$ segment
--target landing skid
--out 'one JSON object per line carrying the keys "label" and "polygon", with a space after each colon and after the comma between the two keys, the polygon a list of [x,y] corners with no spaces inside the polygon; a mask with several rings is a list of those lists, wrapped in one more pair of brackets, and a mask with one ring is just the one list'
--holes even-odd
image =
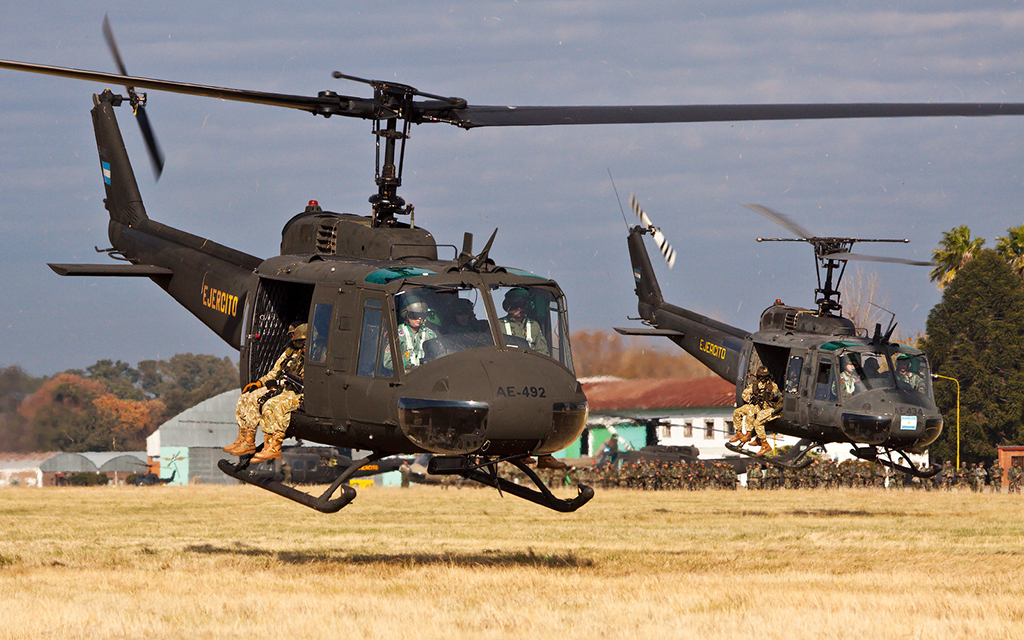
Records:
{"label": "landing skid", "polygon": [[[850,451],[855,456],[862,459],[875,462],[892,469],[924,479],[931,478],[941,471],[942,467],[938,464],[933,464],[926,470],[919,470],[902,450],[894,449],[887,449],[880,451],[875,447],[855,447]],[[892,460],[892,453],[898,454],[905,464],[901,464]],[[885,455],[883,459],[880,454]]]}
{"label": "landing skid", "polygon": [[[593,489],[585,485],[578,485],[578,495],[571,499],[560,499],[553,495],[536,473],[525,464],[520,456],[503,460],[488,460],[478,463],[465,456],[435,456],[430,461],[427,473],[442,475],[448,474],[461,476],[465,478],[497,489],[534,503],[563,513],[574,512],[588,502],[594,495]],[[502,461],[508,462],[524,473],[538,489],[533,489],[512,482],[497,476],[497,464]]]}
{"label": "landing skid", "polygon": [[814,461],[807,456],[810,450],[821,445],[817,441],[802,439],[782,456],[759,456],[755,452],[746,450],[732,443],[726,443],[726,448],[733,452],[753,458],[780,467],[795,470],[804,469]]}
{"label": "landing skid", "polygon": [[[252,458],[252,454],[241,457],[237,466],[224,459],[218,461],[218,468],[224,473],[238,480],[248,483],[324,513],[336,513],[350,503],[357,496],[354,488],[345,483],[365,464],[379,461],[386,454],[374,454],[366,458],[354,461],[320,496],[312,495],[270,478],[258,476],[248,469]],[[331,495],[340,490],[339,496],[332,499]]]}

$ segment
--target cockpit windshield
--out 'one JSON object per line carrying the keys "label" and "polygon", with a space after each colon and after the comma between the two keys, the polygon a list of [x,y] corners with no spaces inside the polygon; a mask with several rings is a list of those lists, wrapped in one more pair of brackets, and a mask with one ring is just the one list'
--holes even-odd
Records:
{"label": "cockpit windshield", "polygon": [[571,370],[573,369],[569,343],[567,313],[564,303],[564,297],[547,287],[535,286],[497,286],[492,288],[495,306],[499,311],[498,328],[506,346],[537,352],[555,359]]}
{"label": "cockpit windshield", "polygon": [[[464,350],[495,345],[494,334],[502,335],[506,346],[533,350],[560,361],[568,368],[572,368],[568,339],[566,314],[562,297],[549,287],[496,287],[494,305],[499,311],[500,318],[488,318],[485,297],[493,292],[468,285],[448,286],[411,286],[403,288],[395,297],[396,344],[401,357],[401,369],[408,372],[425,363]],[[387,340],[382,340],[380,359],[386,373],[392,371],[394,366]]]}
{"label": "cockpit windshield", "polygon": [[840,359],[840,387],[843,396],[849,398],[870,389],[895,388],[921,392],[931,395],[930,377],[927,360],[923,354],[912,354],[898,353],[893,355],[895,366],[887,353],[874,351],[851,351],[843,354]]}
{"label": "cockpit windshield", "polygon": [[[395,296],[396,323],[397,327],[396,343],[401,356],[403,371],[409,371],[426,362],[467,349],[495,345],[482,295],[479,289],[468,285],[437,287],[421,286],[405,288]],[[386,347],[381,360],[387,370],[393,369],[390,352]]]}

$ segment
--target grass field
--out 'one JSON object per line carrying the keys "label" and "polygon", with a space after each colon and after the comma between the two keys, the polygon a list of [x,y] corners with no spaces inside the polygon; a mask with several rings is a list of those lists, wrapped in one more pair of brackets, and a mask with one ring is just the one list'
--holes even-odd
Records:
{"label": "grass field", "polygon": [[730,638],[1020,638],[1024,630],[1024,497],[994,494],[891,492],[867,490],[750,492],[646,492],[605,489],[576,514],[559,514],[488,489],[368,489],[338,515],[323,515],[251,487],[5,488],[0,495],[0,638],[410,638]]}

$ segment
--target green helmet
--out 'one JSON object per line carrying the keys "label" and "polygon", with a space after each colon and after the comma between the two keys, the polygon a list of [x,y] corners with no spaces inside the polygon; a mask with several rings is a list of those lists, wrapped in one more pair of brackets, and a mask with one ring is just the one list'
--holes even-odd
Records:
{"label": "green helmet", "polygon": [[503,309],[507,312],[512,308],[524,308],[528,306],[530,294],[524,289],[520,288],[514,288],[509,291],[506,294],[503,301]]}
{"label": "green helmet", "polygon": [[408,304],[403,311],[403,317],[407,317],[409,313],[426,314],[430,311],[428,304],[422,301],[415,301]]}

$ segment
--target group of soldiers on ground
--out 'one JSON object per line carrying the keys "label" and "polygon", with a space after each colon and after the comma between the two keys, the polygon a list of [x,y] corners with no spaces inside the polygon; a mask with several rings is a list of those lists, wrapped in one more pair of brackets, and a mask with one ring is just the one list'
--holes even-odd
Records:
{"label": "group of soldiers on ground", "polygon": [[[887,467],[879,463],[852,459],[839,462],[827,457],[816,459],[804,469],[791,469],[760,462],[749,463],[746,473],[746,488],[750,490],[795,489],[875,488],[918,490],[961,490],[1002,492],[1004,477],[1008,482],[1008,492],[1019,493],[1024,469],[1015,465],[1006,472],[996,463],[986,470],[982,463],[963,466],[958,470],[948,463],[944,464],[941,471],[931,478],[923,478]],[[580,484],[602,488],[623,488],[647,490],[734,490],[740,485],[741,475],[731,464],[718,461],[671,462],[642,461],[586,467],[538,471],[538,475],[550,487]],[[518,472],[508,472],[508,480],[525,482]]]}

